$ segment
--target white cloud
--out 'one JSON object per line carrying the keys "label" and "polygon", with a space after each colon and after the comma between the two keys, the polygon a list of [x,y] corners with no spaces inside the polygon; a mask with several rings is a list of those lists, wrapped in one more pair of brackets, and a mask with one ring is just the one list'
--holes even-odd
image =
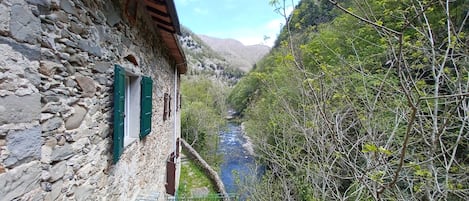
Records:
{"label": "white cloud", "polygon": [[254,36],[249,37],[247,36],[248,37],[243,37],[237,38],[235,39],[241,42],[245,45],[251,45],[262,44],[263,42],[262,43],[262,38],[261,38]]}
{"label": "white cloud", "polygon": [[294,8],[293,6],[289,6],[286,8],[286,13],[288,17],[292,12],[293,12]]}
{"label": "white cloud", "polygon": [[[270,21],[261,26],[256,27],[249,29],[231,30],[231,37],[240,41],[244,44],[247,45],[263,44],[272,47],[279,34],[281,29],[285,23],[284,17],[279,16],[279,18]],[[292,6],[288,6],[285,10],[288,17],[295,8]]]}
{"label": "white cloud", "polygon": [[211,35],[226,38],[232,38],[237,40],[241,42],[245,45],[249,45],[262,44],[272,47],[281,29],[283,20],[279,18],[280,19],[275,19],[268,22],[261,26],[254,27],[225,30],[221,32],[221,31],[214,33],[209,33],[206,35]]}
{"label": "white cloud", "polygon": [[185,6],[189,5],[191,3],[199,1],[197,0],[176,0],[174,1],[178,1],[180,5]]}
{"label": "white cloud", "polygon": [[197,7],[192,10],[197,14],[202,15],[206,15],[210,12],[206,9],[202,9]]}
{"label": "white cloud", "polygon": [[240,3],[236,1],[232,0],[226,0],[222,3],[221,3],[225,9],[234,9],[239,7]]}
{"label": "white cloud", "polygon": [[211,33],[207,35],[219,36],[225,38],[231,38],[235,39],[239,41],[245,45],[256,45],[261,44],[266,45],[272,47],[274,44],[280,29],[280,23],[278,19],[277,21],[278,23],[271,22],[262,26],[254,28],[245,28],[241,29],[227,30],[223,32],[217,33]]}
{"label": "white cloud", "polygon": [[268,22],[265,26],[266,29],[271,30],[280,30],[280,29],[283,25],[284,24],[284,20],[283,20],[279,18],[280,19],[275,19]]}
{"label": "white cloud", "polygon": [[[262,31],[263,34],[262,39],[264,44],[272,47],[273,46],[278,34],[279,34],[281,28],[283,23],[283,20],[279,18],[280,19],[275,19],[268,22],[260,29],[263,29],[258,31]],[[264,38],[266,39],[264,42]]]}
{"label": "white cloud", "polygon": [[[248,23],[242,23],[237,27],[235,22],[231,28],[220,29],[211,31],[205,30],[203,34],[223,38],[230,38],[235,39],[241,42],[246,45],[262,44],[267,45],[272,47],[282,27],[285,23],[285,19],[281,15],[277,14],[272,20],[265,22],[265,23],[257,26],[244,27]],[[196,7],[192,10],[200,15],[207,15],[209,11],[201,9]],[[221,4],[222,8],[226,8],[231,6],[230,4],[237,1],[231,0],[222,0],[223,4]],[[290,15],[294,9],[294,6],[288,4],[285,10],[287,15]],[[198,1],[196,0],[178,0],[181,1]],[[246,20],[243,17],[242,20]],[[294,1],[297,2],[297,0]]]}

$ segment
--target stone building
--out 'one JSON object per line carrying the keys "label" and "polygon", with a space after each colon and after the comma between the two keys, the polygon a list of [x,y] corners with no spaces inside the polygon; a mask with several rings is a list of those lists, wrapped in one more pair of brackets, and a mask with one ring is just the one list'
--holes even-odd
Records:
{"label": "stone building", "polygon": [[177,190],[180,125],[179,114],[179,89],[180,75],[186,73],[185,57],[179,46],[176,35],[179,31],[178,17],[172,0],[0,0],[0,200],[137,200],[149,197],[160,201]]}

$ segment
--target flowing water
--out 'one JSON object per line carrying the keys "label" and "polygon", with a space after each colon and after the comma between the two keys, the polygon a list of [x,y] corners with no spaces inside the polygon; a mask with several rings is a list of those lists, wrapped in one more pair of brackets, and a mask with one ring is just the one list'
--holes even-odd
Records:
{"label": "flowing water", "polygon": [[[223,156],[223,161],[220,167],[221,169],[221,178],[223,182],[228,193],[239,193],[237,184],[247,176],[252,176],[254,171],[252,170],[255,165],[255,160],[253,155],[248,151],[249,147],[247,139],[243,135],[243,133],[240,124],[232,122],[229,122],[226,130],[221,132],[219,137],[220,142],[218,148],[218,153]],[[258,172],[253,174],[259,174]]]}

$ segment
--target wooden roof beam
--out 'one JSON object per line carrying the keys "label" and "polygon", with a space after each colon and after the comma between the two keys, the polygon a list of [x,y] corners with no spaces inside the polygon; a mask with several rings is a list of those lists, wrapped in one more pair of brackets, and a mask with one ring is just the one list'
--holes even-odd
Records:
{"label": "wooden roof beam", "polygon": [[150,15],[152,18],[153,19],[158,21],[164,24],[169,26],[173,26],[169,18],[163,18],[160,16],[154,13],[150,13]]}
{"label": "wooden roof beam", "polygon": [[163,25],[157,23],[157,27],[160,29],[161,29],[170,33],[175,33],[175,30],[167,27]]}

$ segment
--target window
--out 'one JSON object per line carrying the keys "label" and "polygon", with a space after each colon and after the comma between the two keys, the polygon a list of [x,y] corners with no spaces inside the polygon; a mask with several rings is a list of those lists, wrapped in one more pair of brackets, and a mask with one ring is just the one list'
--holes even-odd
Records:
{"label": "window", "polygon": [[125,147],[139,138],[142,139],[147,135],[151,133],[152,100],[152,81],[150,77],[138,76],[126,73],[124,69],[118,65],[115,65],[114,92],[114,114],[113,149],[114,153],[113,158],[114,163],[117,162]]}
{"label": "window", "polygon": [[180,107],[180,94],[179,90],[177,90],[176,99],[176,107],[175,105],[176,109],[176,112],[179,111]]}
{"label": "window", "polygon": [[168,119],[170,115],[170,97],[168,93],[165,93],[164,96],[164,108],[163,119],[164,121],[168,120]]}
{"label": "window", "polygon": [[179,94],[179,109],[182,109],[182,97],[183,99],[182,95],[183,94]]}
{"label": "window", "polygon": [[139,138],[140,126],[140,115],[141,103],[140,105],[141,97],[140,98],[141,90],[141,78],[136,76],[132,76],[125,74],[125,104],[124,127],[124,148]]}
{"label": "window", "polygon": [[172,100],[170,95],[169,94],[168,108],[168,117],[171,117],[171,102]]}

